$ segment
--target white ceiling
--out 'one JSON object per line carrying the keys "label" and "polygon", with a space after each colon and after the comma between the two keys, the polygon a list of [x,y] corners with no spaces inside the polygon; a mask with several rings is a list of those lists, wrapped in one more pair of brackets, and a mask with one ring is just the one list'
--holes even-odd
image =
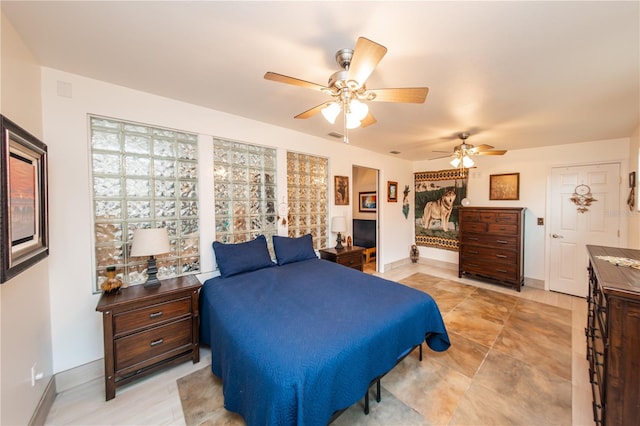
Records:
{"label": "white ceiling", "polygon": [[452,150],[457,132],[471,131],[470,144],[489,144],[503,150],[629,137],[640,120],[640,1],[439,2],[308,2],[118,1],[32,2],[3,0],[0,7],[42,65],[149,92],[325,138],[328,143],[343,143],[327,134],[342,131],[342,124],[329,125],[320,114],[302,121],[292,117],[328,99],[320,92],[265,80],[264,73],[270,71],[325,85],[330,75],[339,68],[334,59],[336,50],[353,46],[360,35],[386,46],[389,50],[367,82],[369,88],[428,86],[430,91],[425,104],[370,103],[370,109],[378,121],[375,125],[350,131],[350,143],[382,153],[398,150],[403,158],[418,160],[439,156],[433,150]]}

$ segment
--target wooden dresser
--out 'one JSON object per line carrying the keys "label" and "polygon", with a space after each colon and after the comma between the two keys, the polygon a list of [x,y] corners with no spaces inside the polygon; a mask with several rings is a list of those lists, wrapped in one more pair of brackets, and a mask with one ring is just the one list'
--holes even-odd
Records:
{"label": "wooden dresser", "polygon": [[597,425],[631,425],[640,423],[640,270],[624,266],[617,266],[596,256],[610,256],[640,260],[640,250],[594,246],[587,246],[589,257],[589,279],[588,312],[586,333],[587,341],[587,359],[589,363],[589,374],[592,387],[594,420]]}
{"label": "wooden dresser", "polygon": [[365,249],[363,247],[355,246],[345,247],[341,249],[331,248],[320,249],[320,254],[321,258],[327,260],[361,271],[363,271],[363,258]]}
{"label": "wooden dresser", "polygon": [[199,362],[199,319],[198,306],[200,282],[192,275],[178,277],[162,280],[160,286],[147,289],[142,284],[121,289],[119,293],[111,295],[103,294],[96,308],[103,316],[105,379],[106,400],[114,399],[116,387],[163,368],[190,359],[195,363]]}
{"label": "wooden dresser", "polygon": [[461,207],[459,213],[459,277],[466,274],[482,278],[513,287],[519,291],[524,282],[524,229],[523,222],[525,208]]}

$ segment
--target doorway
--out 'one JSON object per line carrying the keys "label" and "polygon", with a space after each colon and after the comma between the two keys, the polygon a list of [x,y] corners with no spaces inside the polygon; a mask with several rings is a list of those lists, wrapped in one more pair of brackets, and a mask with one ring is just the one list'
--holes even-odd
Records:
{"label": "doorway", "polygon": [[616,163],[608,163],[552,168],[550,190],[550,222],[549,280],[550,290],[586,298],[588,293],[587,258],[586,245],[619,246],[620,240],[620,164]]}
{"label": "doorway", "polygon": [[[353,240],[353,244],[365,248],[364,265],[364,271],[374,272],[378,270],[378,259],[380,256],[379,243],[378,220],[379,204],[380,200],[378,196],[378,179],[379,171],[380,170],[356,165],[352,166],[353,186],[352,226]],[[371,195],[375,196],[375,208],[361,205],[361,198],[371,200]]]}

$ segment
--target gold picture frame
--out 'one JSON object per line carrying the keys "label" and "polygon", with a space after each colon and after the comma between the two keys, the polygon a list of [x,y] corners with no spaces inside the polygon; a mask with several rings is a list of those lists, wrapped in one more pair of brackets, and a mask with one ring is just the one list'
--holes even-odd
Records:
{"label": "gold picture frame", "polygon": [[398,183],[393,181],[388,181],[387,184],[387,201],[390,202],[397,202],[398,200]]}
{"label": "gold picture frame", "polygon": [[490,175],[490,189],[489,200],[519,200],[519,173],[509,173],[505,174],[498,174]]}
{"label": "gold picture frame", "polygon": [[334,205],[349,205],[349,180],[348,176],[334,176]]}

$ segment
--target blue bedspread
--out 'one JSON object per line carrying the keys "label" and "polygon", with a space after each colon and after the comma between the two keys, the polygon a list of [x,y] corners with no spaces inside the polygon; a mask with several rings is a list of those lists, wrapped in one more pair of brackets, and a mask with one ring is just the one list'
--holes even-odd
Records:
{"label": "blue bedspread", "polygon": [[223,278],[217,277],[206,281],[201,291],[201,341],[211,347],[213,373],[222,379],[226,409],[242,414],[248,425],[326,425],[335,411],[352,405],[363,397],[370,381],[393,368],[398,358],[410,348],[425,340],[433,350],[444,351],[451,345],[438,307],[430,296],[415,289],[320,259],[312,259]]}

